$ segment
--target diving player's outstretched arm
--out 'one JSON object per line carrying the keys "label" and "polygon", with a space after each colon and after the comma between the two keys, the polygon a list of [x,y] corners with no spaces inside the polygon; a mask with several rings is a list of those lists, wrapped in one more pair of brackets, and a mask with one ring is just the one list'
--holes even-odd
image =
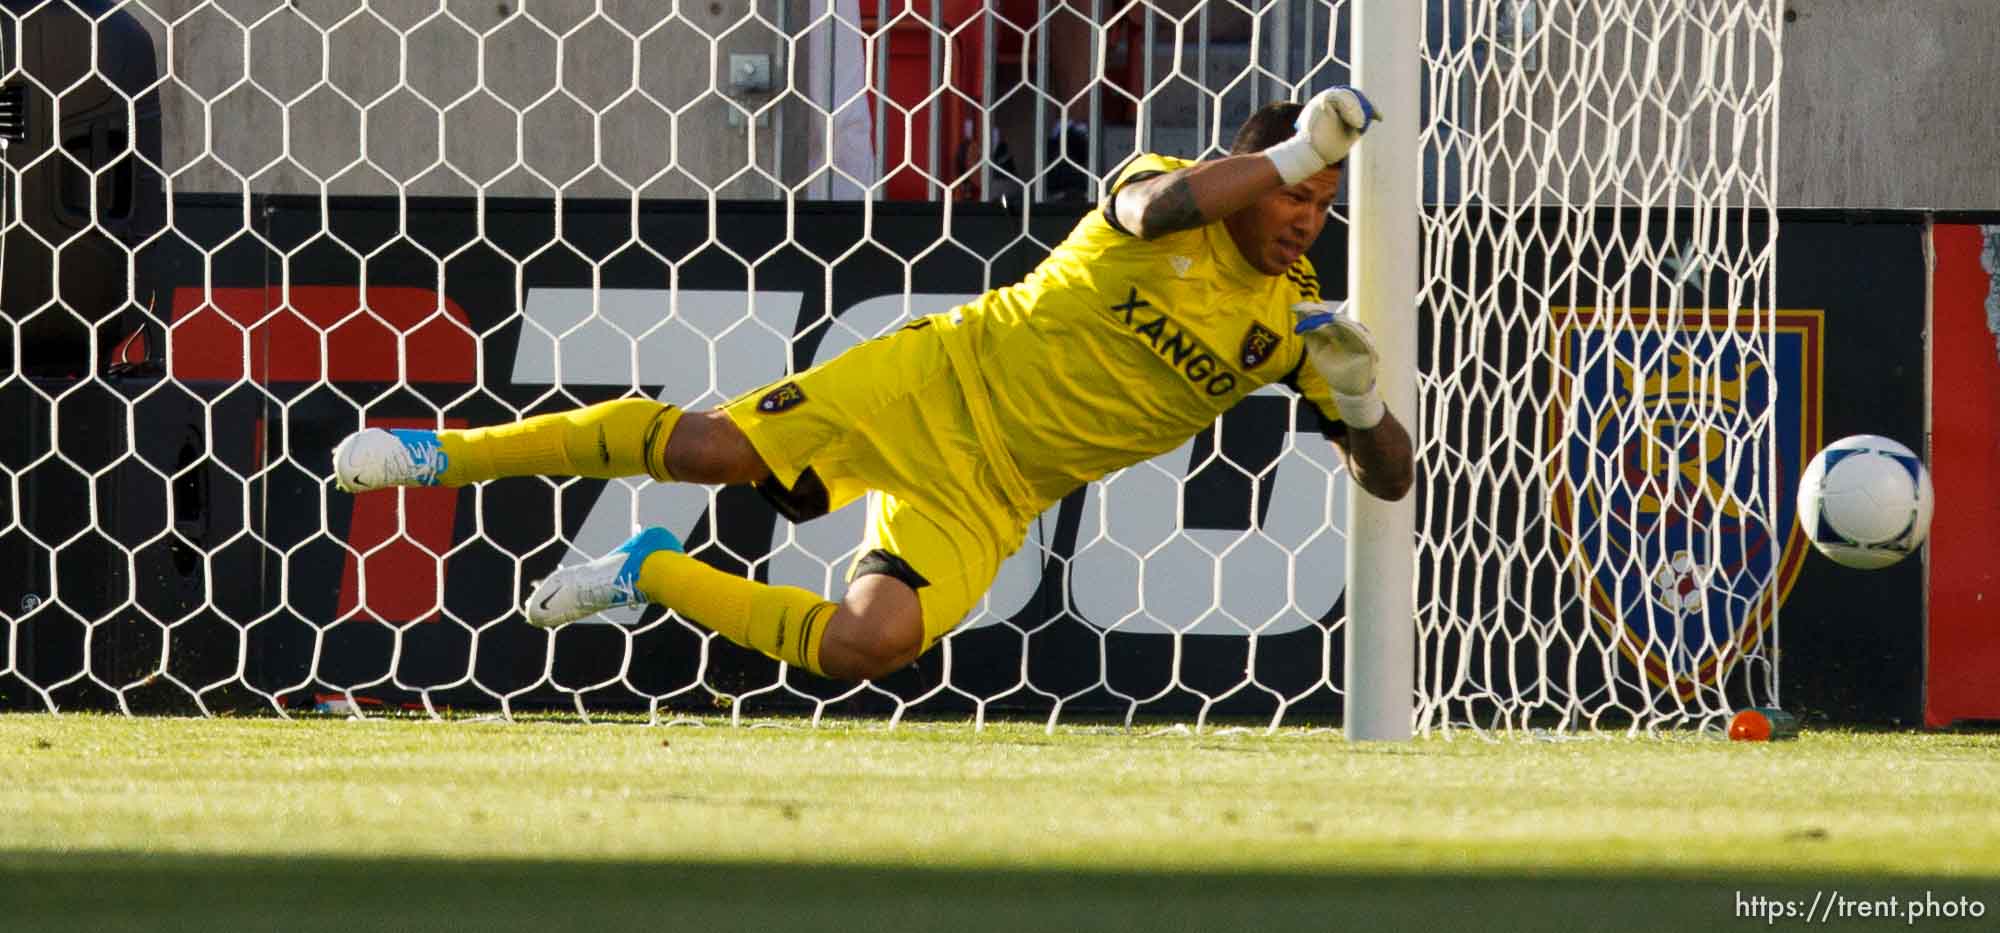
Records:
{"label": "diving player's outstretched arm", "polygon": [[1323,91],[1307,102],[1296,123],[1295,136],[1260,152],[1235,155],[1129,183],[1114,192],[1104,208],[1120,228],[1145,239],[1206,225],[1248,207],[1269,190],[1296,183],[1340,161],[1376,116],[1367,99],[1356,89],[1341,87]]}
{"label": "diving player's outstretched arm", "polygon": [[1321,302],[1304,302],[1292,307],[1299,320],[1297,331],[1306,341],[1309,362],[1330,387],[1334,404],[1346,428],[1345,439],[1335,439],[1357,484],[1375,497],[1388,501],[1398,500],[1408,492],[1414,477],[1412,442],[1406,430],[1386,407],[1375,387],[1378,356],[1368,330],[1346,313]]}
{"label": "diving player's outstretched arm", "polygon": [[1370,494],[1385,501],[1399,501],[1409,490],[1413,481],[1413,459],[1412,442],[1407,432],[1394,415],[1385,408],[1382,418],[1373,428],[1360,429],[1349,426],[1346,436],[1334,440],[1357,484]]}

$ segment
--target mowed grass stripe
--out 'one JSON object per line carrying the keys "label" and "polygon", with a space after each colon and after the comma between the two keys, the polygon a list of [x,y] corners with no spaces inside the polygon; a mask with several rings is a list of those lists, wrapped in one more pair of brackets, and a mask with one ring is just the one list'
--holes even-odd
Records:
{"label": "mowed grass stripe", "polygon": [[[940,724],[650,728],[627,724],[129,719],[72,715],[0,717],[0,850],[8,904],[36,902],[108,879],[183,904],[201,877],[237,878],[250,900],[321,889],[335,906],[398,877],[425,878],[439,890],[498,887],[493,903],[561,903],[596,878],[631,878],[633,905],[673,888],[726,905],[736,889],[779,905],[796,895],[801,918],[849,885],[857,902],[882,899],[885,923],[911,904],[1024,898],[1071,905],[1093,897],[1192,912],[1204,891],[1245,911],[1252,901],[1309,915],[1331,902],[1396,904],[1397,879],[1426,886],[1447,878],[1493,894],[1526,884],[1549,896],[1710,900],[1731,881],[1992,887],[2000,874],[2000,735],[1814,732],[1791,744],[1737,745],[1702,736],[1349,744],[1330,732],[1159,734],[1136,730]],[[637,880],[659,872],[658,892]]]}

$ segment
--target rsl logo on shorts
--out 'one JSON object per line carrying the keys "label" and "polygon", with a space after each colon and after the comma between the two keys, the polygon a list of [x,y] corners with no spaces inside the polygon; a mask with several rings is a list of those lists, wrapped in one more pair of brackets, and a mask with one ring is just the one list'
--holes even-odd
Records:
{"label": "rsl logo on shorts", "polygon": [[1280,338],[1277,334],[1258,323],[1253,322],[1241,345],[1240,362],[1245,369],[1253,369],[1268,359],[1278,346]]}
{"label": "rsl logo on shorts", "polygon": [[757,406],[759,411],[766,414],[782,413],[806,401],[806,396],[797,383],[788,381],[773,388],[760,399]]}

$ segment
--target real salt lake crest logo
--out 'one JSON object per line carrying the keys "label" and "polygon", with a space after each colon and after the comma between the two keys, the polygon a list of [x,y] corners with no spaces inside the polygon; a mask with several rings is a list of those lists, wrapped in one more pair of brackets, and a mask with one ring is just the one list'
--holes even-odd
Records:
{"label": "real salt lake crest logo", "polygon": [[1558,326],[1551,331],[1559,375],[1547,433],[1553,452],[1553,514],[1593,619],[1653,681],[1685,698],[1720,684],[1737,662],[1754,651],[1797,577],[1808,548],[1795,516],[1796,486],[1805,459],[1820,447],[1822,315],[1819,311],[1742,312],[1656,309],[1601,312],[1594,309],[1555,309]]}
{"label": "real salt lake crest logo", "polygon": [[788,381],[777,386],[766,393],[759,401],[757,407],[760,412],[770,414],[781,413],[805,402],[806,396],[796,382]]}
{"label": "real salt lake crest logo", "polygon": [[1255,368],[1269,358],[1279,344],[1279,335],[1258,323],[1253,322],[1241,346],[1240,361],[1244,369]]}

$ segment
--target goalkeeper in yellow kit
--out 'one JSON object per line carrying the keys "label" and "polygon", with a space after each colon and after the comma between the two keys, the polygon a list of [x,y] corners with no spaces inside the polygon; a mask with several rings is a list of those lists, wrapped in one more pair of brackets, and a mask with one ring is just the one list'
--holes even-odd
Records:
{"label": "goalkeeper in yellow kit", "polygon": [[1375,392],[1376,352],[1361,325],[1323,303],[1306,253],[1325,224],[1347,153],[1376,115],[1359,91],[1335,87],[1306,102],[1268,104],[1244,123],[1228,157],[1198,164],[1149,154],[1126,167],[1107,196],[1027,278],[945,314],[932,315],[713,411],[691,412],[645,399],[624,399],[500,426],[460,431],[360,431],[334,448],[335,483],[349,493],[392,486],[457,485],[519,475],[648,476],[658,481],[755,485],[789,520],[808,521],[869,493],[867,531],[842,601],[724,573],[689,557],[666,529],[648,528],[602,559],[557,571],[537,585],[523,608],[529,622],[549,628],[617,606],[657,603],[728,638],[824,676],[858,681],[905,667],[964,618],[1042,511],[1088,481],[1177,447],[1261,385],[1283,380],[1312,403],[1362,489],[1387,500],[1404,496],[1412,480],[1411,440]]}

